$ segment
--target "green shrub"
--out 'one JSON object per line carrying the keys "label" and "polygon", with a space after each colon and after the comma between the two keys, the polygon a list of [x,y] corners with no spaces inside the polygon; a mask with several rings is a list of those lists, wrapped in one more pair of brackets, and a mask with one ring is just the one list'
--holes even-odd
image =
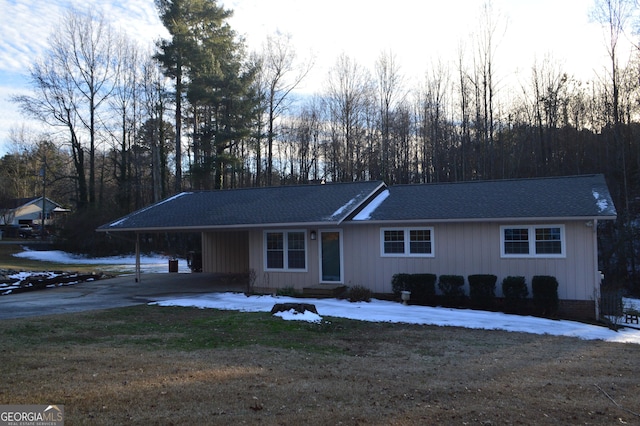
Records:
{"label": "green shrub", "polygon": [[296,291],[294,287],[290,286],[289,286],[287,287],[280,288],[276,290],[276,295],[279,296],[283,296],[296,297],[300,294]]}
{"label": "green shrub", "polygon": [[505,312],[512,313],[523,313],[526,304],[526,300],[529,294],[527,284],[524,276],[509,276],[504,278],[502,284],[502,290],[504,297]]}
{"label": "green shrub", "polygon": [[349,294],[348,298],[350,302],[358,302],[362,301],[366,302],[370,302],[371,298],[371,290],[365,287],[360,285],[356,285],[349,289]]}
{"label": "green shrub", "polygon": [[477,274],[468,276],[469,288],[470,289],[469,294],[471,302],[474,306],[485,309],[489,309],[494,306],[495,298],[495,287],[497,279],[497,276],[488,274]]}
{"label": "green shrub", "polygon": [[435,293],[436,295],[435,285],[437,277],[435,274],[425,273],[418,274],[411,274],[409,280],[409,291],[411,291],[411,300],[416,303],[424,305],[429,304],[435,304]]}
{"label": "green shrub", "polygon": [[558,287],[558,283],[556,278],[552,276],[545,276],[539,275],[532,278],[532,290],[533,302],[536,313],[545,316],[552,316],[556,314],[559,306]]}
{"label": "green shrub", "polygon": [[464,277],[457,275],[441,275],[439,278],[438,287],[443,295],[443,301],[446,306],[458,306],[462,304],[465,296],[464,287]]}
{"label": "green shrub", "polygon": [[399,298],[401,291],[405,290],[410,291],[410,274],[403,273],[399,273],[392,276],[392,290],[395,296]]}
{"label": "green shrub", "polygon": [[411,301],[420,304],[434,304],[435,300],[435,283],[438,277],[434,274],[425,273],[413,274],[400,273],[394,275],[392,278],[392,290],[395,296],[396,297],[400,297],[400,291],[411,291]]}

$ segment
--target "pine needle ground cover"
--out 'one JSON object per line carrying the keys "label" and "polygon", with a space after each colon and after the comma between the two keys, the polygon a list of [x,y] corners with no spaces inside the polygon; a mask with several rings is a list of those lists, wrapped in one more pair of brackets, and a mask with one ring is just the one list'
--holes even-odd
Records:
{"label": "pine needle ground cover", "polygon": [[532,334],[414,325],[362,322],[328,317],[320,324],[283,320],[266,313],[247,313],[189,308],[142,306],[73,314],[1,321],[0,326],[0,404],[64,404],[67,424],[371,424],[461,424],[465,423],[522,424],[604,424],[637,422],[640,409],[640,346]]}

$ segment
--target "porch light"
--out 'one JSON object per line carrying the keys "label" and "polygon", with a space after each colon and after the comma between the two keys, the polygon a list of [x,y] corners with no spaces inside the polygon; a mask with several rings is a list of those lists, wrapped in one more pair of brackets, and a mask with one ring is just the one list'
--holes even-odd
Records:
{"label": "porch light", "polygon": [[317,236],[316,231],[311,231],[310,234],[310,239],[315,241]]}

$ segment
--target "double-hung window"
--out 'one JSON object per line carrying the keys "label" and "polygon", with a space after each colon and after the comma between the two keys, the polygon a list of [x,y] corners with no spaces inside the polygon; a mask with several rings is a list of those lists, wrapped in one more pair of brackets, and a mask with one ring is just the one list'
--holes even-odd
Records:
{"label": "double-hung window", "polygon": [[386,257],[401,256],[433,257],[433,228],[430,227],[426,228],[385,228],[381,229],[381,255]]}
{"label": "double-hung window", "polygon": [[501,253],[502,257],[565,257],[565,248],[564,225],[539,225],[519,226],[501,226]]}
{"label": "double-hung window", "polygon": [[304,231],[267,231],[265,234],[265,270],[302,271],[306,270],[306,235]]}

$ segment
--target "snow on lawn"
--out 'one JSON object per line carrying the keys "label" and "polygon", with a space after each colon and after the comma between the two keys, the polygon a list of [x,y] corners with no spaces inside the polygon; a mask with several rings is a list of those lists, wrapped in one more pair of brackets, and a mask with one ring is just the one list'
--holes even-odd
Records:
{"label": "snow on lawn", "polygon": [[[412,305],[406,306],[396,302],[376,300],[353,303],[345,300],[329,299],[305,299],[304,303],[315,304],[319,315],[310,313],[298,314],[291,311],[274,314],[288,320],[299,320],[315,322],[323,321],[321,315],[329,317],[338,317],[364,321],[404,323],[460,327],[564,336],[577,337],[583,339],[640,344],[640,330],[628,328],[616,332],[607,328],[572,321],[547,319],[529,316],[523,316],[473,310],[418,306]],[[299,303],[300,299],[272,296],[247,296],[237,293],[215,293],[196,297],[190,297],[154,302],[160,306],[185,306],[249,312],[270,312],[275,303]]]}
{"label": "snow on lawn", "polygon": [[[628,328],[616,332],[607,328],[567,320],[551,320],[542,318],[473,310],[427,307],[411,305],[406,306],[396,302],[373,300],[369,303],[363,302],[352,303],[345,300],[329,299],[304,299],[305,303],[315,304],[319,315],[310,313],[298,314],[291,311],[274,314],[286,320],[299,320],[315,322],[322,322],[322,316],[337,317],[366,321],[403,323],[461,327],[577,337],[583,339],[640,344],[640,330]],[[249,312],[270,312],[275,303],[299,303],[300,299],[288,297],[262,296],[246,296],[240,293],[212,293],[196,297],[188,297],[154,302],[160,306],[185,306]],[[33,251],[27,250],[15,256],[38,260],[45,260],[57,263],[115,265],[119,267],[123,265],[135,267],[135,256],[124,257],[90,258],[76,256],[60,251]],[[141,256],[141,263],[143,272],[168,272],[168,256]],[[625,308],[633,308],[640,311],[640,300],[624,298]],[[189,272],[186,262],[182,258],[179,262],[179,272]]]}
{"label": "snow on lawn", "polygon": [[[135,272],[135,255],[94,258],[72,254],[56,250],[41,251],[24,248],[24,251],[13,255],[17,257],[63,264],[93,264],[108,267],[100,269],[131,271],[131,273]],[[141,265],[141,272],[146,273],[155,273],[168,272],[168,261],[171,257],[159,255],[151,256],[141,255],[140,259]],[[178,259],[178,272],[190,272],[185,259]]]}

